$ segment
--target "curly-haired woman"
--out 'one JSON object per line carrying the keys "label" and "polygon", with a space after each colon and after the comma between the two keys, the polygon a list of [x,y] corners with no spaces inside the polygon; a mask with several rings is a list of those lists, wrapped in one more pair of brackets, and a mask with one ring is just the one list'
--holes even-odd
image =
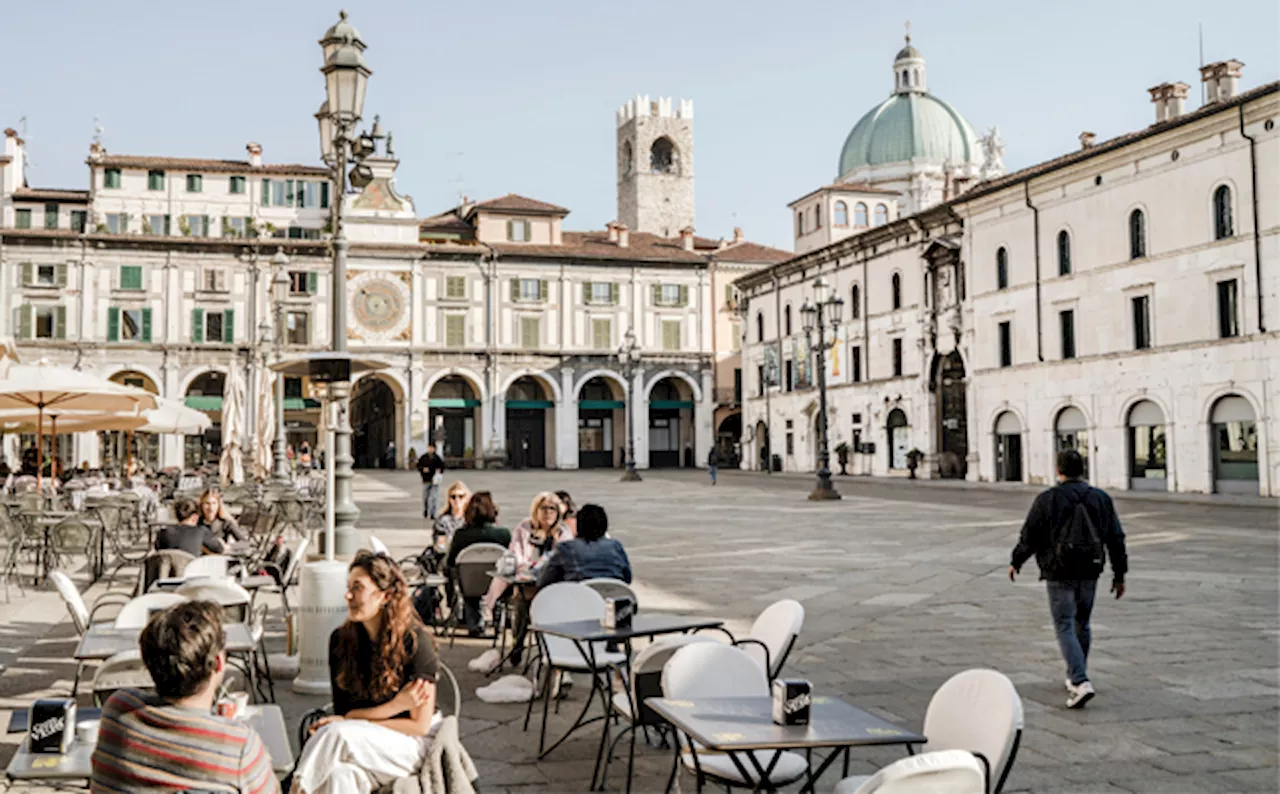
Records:
{"label": "curly-haired woman", "polygon": [[347,582],[348,620],[330,636],[329,658],[334,714],[319,721],[310,740],[305,746],[295,772],[293,791],[303,794],[367,794],[392,781],[419,772],[434,725],[437,660],[433,639],[420,621],[411,602],[406,581],[394,561],[384,554],[361,550],[350,565]]}

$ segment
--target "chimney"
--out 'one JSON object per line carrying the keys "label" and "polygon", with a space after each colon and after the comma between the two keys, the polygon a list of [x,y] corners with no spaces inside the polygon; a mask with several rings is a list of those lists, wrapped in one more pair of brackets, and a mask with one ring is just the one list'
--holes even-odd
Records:
{"label": "chimney", "polygon": [[733,244],[738,244],[744,242],[744,235],[742,227],[733,227]]}
{"label": "chimney", "polygon": [[1157,124],[1175,119],[1183,114],[1189,88],[1188,84],[1182,82],[1172,83],[1166,82],[1148,89],[1152,102],[1155,107],[1155,123]]}
{"label": "chimney", "polygon": [[605,225],[608,233],[608,242],[617,244],[619,241],[619,225],[617,221],[611,221]]}
{"label": "chimney", "polygon": [[1082,150],[1090,148],[1095,144],[1096,138],[1096,133],[1089,131],[1084,131],[1079,134],[1080,147]]}
{"label": "chimney", "polygon": [[683,250],[692,252],[694,249],[694,229],[690,226],[686,226],[679,231],[680,237]]}
{"label": "chimney", "polygon": [[251,142],[246,145],[246,150],[249,156],[249,162],[252,167],[257,168],[262,167],[262,146],[255,142]]}
{"label": "chimney", "polygon": [[25,186],[25,166],[23,152],[24,141],[13,128],[4,129],[4,149],[0,153],[10,157],[10,166],[3,170],[3,183],[0,183],[0,195],[10,194],[15,190]]}
{"label": "chimney", "polygon": [[616,223],[617,236],[617,244],[619,248],[629,248],[629,229],[624,223]]}
{"label": "chimney", "polygon": [[1238,84],[1243,63],[1234,59],[1208,64],[1200,68],[1201,77],[1206,89],[1206,105],[1229,100],[1237,94]]}

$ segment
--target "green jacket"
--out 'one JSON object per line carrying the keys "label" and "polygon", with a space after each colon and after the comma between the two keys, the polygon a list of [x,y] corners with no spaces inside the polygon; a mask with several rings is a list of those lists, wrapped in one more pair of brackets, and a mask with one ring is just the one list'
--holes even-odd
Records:
{"label": "green jacket", "polygon": [[486,524],[478,527],[467,526],[457,530],[453,536],[445,563],[446,567],[453,568],[459,553],[468,546],[480,543],[495,543],[507,548],[511,541],[511,534],[509,530],[492,524]]}

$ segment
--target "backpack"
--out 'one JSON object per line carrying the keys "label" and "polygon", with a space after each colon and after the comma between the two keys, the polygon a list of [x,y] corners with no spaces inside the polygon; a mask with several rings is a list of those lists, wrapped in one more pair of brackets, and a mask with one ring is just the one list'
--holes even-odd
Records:
{"label": "backpack", "polygon": [[1069,509],[1065,522],[1059,533],[1053,548],[1054,572],[1061,576],[1080,579],[1097,578],[1105,569],[1105,550],[1100,534],[1087,507],[1085,498],[1073,499],[1066,489],[1060,489],[1068,501]]}

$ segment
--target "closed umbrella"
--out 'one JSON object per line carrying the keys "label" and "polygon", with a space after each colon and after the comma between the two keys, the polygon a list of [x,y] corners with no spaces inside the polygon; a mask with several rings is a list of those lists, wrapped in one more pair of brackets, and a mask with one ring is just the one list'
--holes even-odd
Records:
{"label": "closed umbrella", "polygon": [[41,438],[44,432],[44,420],[47,415],[66,412],[111,413],[133,413],[140,409],[153,409],[157,405],[154,396],[142,390],[114,383],[87,373],[53,365],[43,360],[32,364],[12,364],[0,383],[0,410],[36,410],[37,454],[37,472],[39,484],[42,488],[43,454]]}
{"label": "closed umbrella", "polygon": [[276,430],[273,380],[272,373],[263,368],[258,379],[259,384],[256,414],[257,422],[253,460],[254,476],[262,480],[268,480],[272,474],[273,462],[273,447]]}
{"label": "closed umbrella", "polygon": [[240,484],[244,482],[244,474],[242,457],[243,413],[243,380],[237,360],[233,359],[224,383],[224,390],[222,406],[222,450],[219,466],[220,479],[224,485],[229,483]]}

